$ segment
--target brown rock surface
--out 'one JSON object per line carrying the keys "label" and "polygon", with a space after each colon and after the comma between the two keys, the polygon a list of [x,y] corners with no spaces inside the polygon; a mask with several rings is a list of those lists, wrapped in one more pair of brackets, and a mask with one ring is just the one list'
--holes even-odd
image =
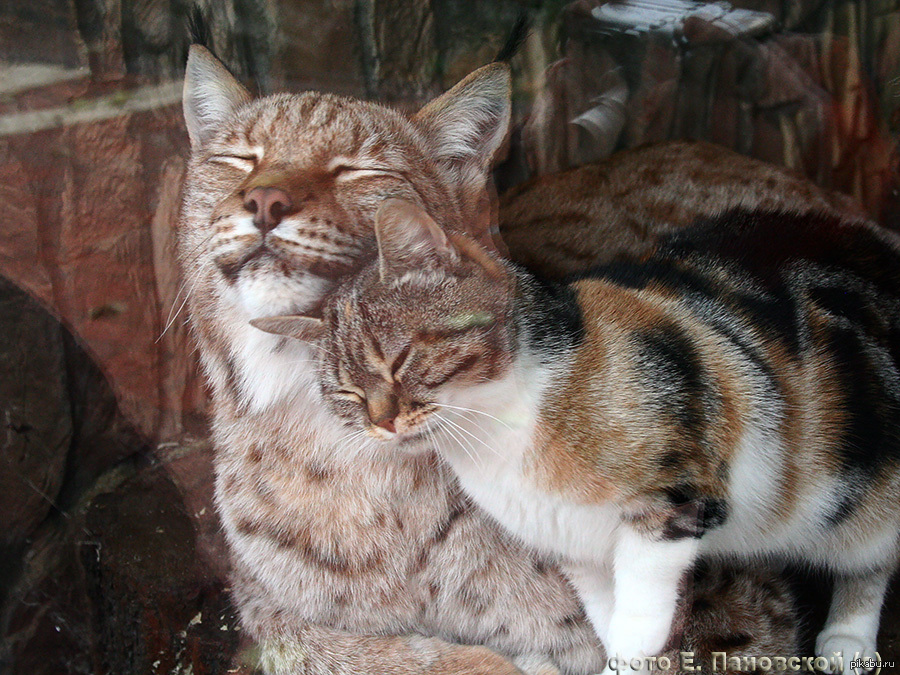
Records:
{"label": "brown rock surface", "polygon": [[73,433],[62,331],[58,323],[29,296],[0,276],[0,387],[0,405],[2,409],[2,442],[0,446],[0,511],[3,515],[3,524],[0,530],[0,555],[6,556],[26,539],[48,514],[61,488]]}

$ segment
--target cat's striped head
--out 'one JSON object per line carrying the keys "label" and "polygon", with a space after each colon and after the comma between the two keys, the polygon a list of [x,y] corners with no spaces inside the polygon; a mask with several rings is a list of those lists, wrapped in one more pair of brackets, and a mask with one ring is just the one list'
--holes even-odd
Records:
{"label": "cat's striped head", "polygon": [[394,198],[383,203],[376,216],[378,259],[340,287],[324,304],[322,316],[287,316],[253,321],[262,330],[320,343],[320,382],[325,399],[336,414],[368,436],[393,442],[407,451],[428,448],[444,419],[456,417],[460,408],[479,409],[477,398],[508,373],[515,357],[517,337],[512,313],[515,276],[505,264],[463,234],[446,234],[421,208]]}
{"label": "cat's striped head", "polygon": [[278,397],[282,384],[273,380],[284,368],[268,356],[280,343],[250,328],[249,319],[309,310],[344,275],[359,268],[375,254],[374,215],[381,201],[391,197],[403,198],[427,210],[448,229],[467,233],[489,247],[496,220],[490,186],[489,168],[506,135],[510,113],[508,68],[497,63],[484,67],[411,117],[373,103],[314,92],[253,98],[204,48],[192,47],[185,77],[184,110],[192,148],[178,234],[179,256],[188,291],[192,323],[215,391],[231,390],[238,399],[255,399],[259,409]]}

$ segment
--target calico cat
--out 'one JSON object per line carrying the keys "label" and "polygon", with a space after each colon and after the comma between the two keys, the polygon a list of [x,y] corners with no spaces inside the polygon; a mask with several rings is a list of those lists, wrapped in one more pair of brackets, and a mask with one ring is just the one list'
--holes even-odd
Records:
{"label": "calico cat", "polygon": [[258,328],[305,340],[320,340],[319,373],[322,395],[350,432],[379,444],[378,453],[414,456],[437,446],[470,497],[527,544],[559,558],[608,654],[627,659],[658,655],[668,642],[681,580],[698,556],[782,557],[833,570],[837,580],[828,622],[816,641],[818,655],[845,659],[829,665],[849,671],[853,657],[874,657],[880,607],[897,558],[900,535],[900,251],[877,230],[824,215],[735,210],[667,238],[646,261],[603,265],[566,284],[545,283],[492,255],[464,235],[445,233],[421,207],[390,199],[375,214],[379,258],[335,292],[320,317],[286,316],[254,321]]}
{"label": "calico cat", "polygon": [[[315,387],[314,352],[305,344],[262,333],[248,325],[251,319],[315,308],[329,289],[375,256],[374,212],[387,196],[415,198],[447,226],[491,247],[498,220],[489,171],[509,121],[509,76],[505,66],[487,65],[410,117],[375,103],[313,92],[256,99],[204,48],[191,48],[185,81],[184,109],[192,148],[177,236],[192,331],[211,390],[216,502],[231,555],[231,588],[246,634],[258,641],[271,673],[514,674],[524,669],[534,673],[548,664],[526,657],[541,653],[568,673],[597,673],[603,655],[574,593],[556,565],[507,536],[490,517],[461,494],[453,474],[431,454],[409,457],[372,456],[370,444],[356,442],[328,412]],[[697,604],[681,644],[705,654],[726,648],[738,655],[794,653],[798,625],[788,589],[778,575],[764,567],[730,568],[714,565],[694,582]],[[761,180],[732,199],[782,192],[785,186]],[[722,167],[710,158],[708,182],[713,183]],[[610,196],[599,184],[594,199],[605,202]],[[581,223],[584,236],[600,223]],[[624,181],[633,167],[619,165]],[[638,206],[620,199],[624,211]]]}

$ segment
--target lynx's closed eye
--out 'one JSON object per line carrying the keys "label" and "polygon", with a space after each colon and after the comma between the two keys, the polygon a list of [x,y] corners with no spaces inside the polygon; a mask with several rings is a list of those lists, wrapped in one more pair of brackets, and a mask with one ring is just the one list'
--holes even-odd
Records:
{"label": "lynx's closed eye", "polygon": [[340,181],[356,180],[368,177],[379,176],[387,176],[399,178],[403,178],[402,174],[396,171],[375,165],[356,164],[341,158],[337,158],[327,167],[335,180]]}
{"label": "lynx's closed eye", "polygon": [[217,154],[208,158],[209,162],[228,165],[241,171],[248,173],[252,172],[259,161],[259,156],[255,154]]}

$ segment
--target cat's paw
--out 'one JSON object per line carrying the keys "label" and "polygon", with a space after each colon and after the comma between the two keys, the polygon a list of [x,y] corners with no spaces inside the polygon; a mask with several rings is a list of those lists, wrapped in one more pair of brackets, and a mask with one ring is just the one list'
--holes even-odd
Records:
{"label": "cat's paw", "polygon": [[[867,671],[862,669],[851,669],[851,662],[857,659],[861,660],[876,659],[876,646],[873,640],[861,635],[854,634],[844,626],[838,626],[831,628],[827,627],[817,637],[815,650],[816,656],[824,657],[830,664],[835,661],[835,667],[827,671],[837,675],[861,675]],[[834,658],[837,653],[842,655],[843,667],[842,671]]]}
{"label": "cat's paw", "polygon": [[516,667],[525,675],[561,675],[561,671],[545,656],[533,654],[519,656],[512,661]]}

